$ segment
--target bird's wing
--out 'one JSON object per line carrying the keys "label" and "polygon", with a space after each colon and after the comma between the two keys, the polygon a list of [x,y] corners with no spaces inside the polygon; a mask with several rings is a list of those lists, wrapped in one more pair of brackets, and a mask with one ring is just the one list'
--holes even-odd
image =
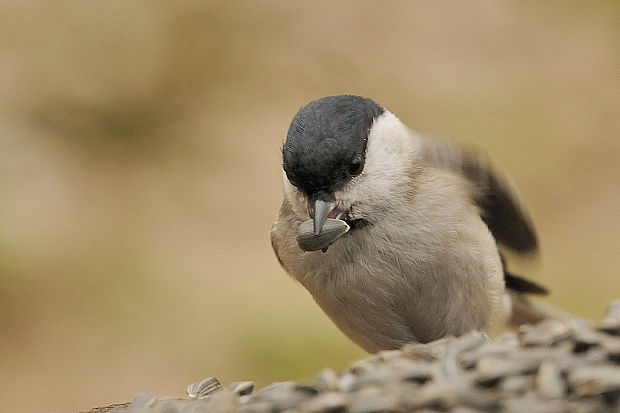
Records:
{"label": "bird's wing", "polygon": [[507,179],[492,169],[486,158],[472,151],[467,151],[449,143],[427,139],[424,139],[422,149],[422,156],[425,162],[434,166],[448,169],[461,174],[472,183],[475,189],[474,200],[480,209],[482,218],[497,241],[506,247],[523,254],[535,252],[537,248],[537,237],[532,223],[514,187]]}

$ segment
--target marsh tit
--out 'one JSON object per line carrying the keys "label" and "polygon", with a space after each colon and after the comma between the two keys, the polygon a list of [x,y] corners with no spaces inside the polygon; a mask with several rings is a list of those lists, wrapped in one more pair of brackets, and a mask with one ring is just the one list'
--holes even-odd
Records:
{"label": "marsh tit", "polygon": [[[492,169],[485,158],[451,144],[427,138],[410,130],[393,114],[370,99],[355,96],[343,95],[318,99],[301,108],[293,118],[282,150],[284,199],[271,231],[272,246],[283,268],[307,289],[322,309],[347,336],[369,352],[397,348],[408,342],[428,342],[446,335],[461,335],[472,330],[485,331],[507,322],[535,322],[548,316],[543,308],[526,299],[525,293],[546,294],[544,287],[508,272],[498,246],[524,254],[536,253],[537,238],[531,221],[513,187],[505,177]],[[299,240],[317,237],[319,248],[310,248]],[[325,242],[321,237],[327,238],[340,221],[344,229]],[[330,222],[327,236],[323,236],[326,221]]]}

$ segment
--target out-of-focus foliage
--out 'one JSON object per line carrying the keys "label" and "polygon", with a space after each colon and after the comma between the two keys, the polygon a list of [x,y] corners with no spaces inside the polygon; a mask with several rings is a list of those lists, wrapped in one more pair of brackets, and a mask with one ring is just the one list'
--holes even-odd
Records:
{"label": "out-of-focus foliage", "polygon": [[38,1],[0,3],[0,172],[0,386],[6,411],[72,411],[130,399],[139,392],[181,396],[186,384],[209,375],[228,381],[254,379],[260,384],[279,380],[312,378],[322,366],[342,367],[363,353],[336,330],[301,286],[287,278],[271,252],[268,233],[281,199],[279,148],[293,114],[306,102],[325,95],[349,93],[373,97],[418,131],[453,138],[482,150],[512,175],[530,208],[540,234],[542,254],[537,264],[517,263],[512,267],[552,289],[549,301],[584,317],[600,318],[604,304],[620,295],[620,12],[616,1],[594,2],[479,1],[463,3],[429,1],[253,2],[128,2],[122,1],[56,2]]}

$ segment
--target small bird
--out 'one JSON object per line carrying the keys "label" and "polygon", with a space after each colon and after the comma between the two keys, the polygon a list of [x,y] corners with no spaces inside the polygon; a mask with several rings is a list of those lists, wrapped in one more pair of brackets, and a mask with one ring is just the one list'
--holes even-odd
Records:
{"label": "small bird", "polygon": [[[282,150],[284,199],[271,231],[272,246],[283,268],[307,289],[321,308],[347,336],[368,352],[398,348],[408,342],[427,342],[449,335],[457,336],[476,330],[483,332],[505,323],[535,322],[550,316],[551,311],[527,299],[526,293],[547,294],[544,287],[508,272],[498,245],[524,255],[537,252],[537,238],[531,221],[509,180],[492,170],[484,157],[451,144],[424,137],[410,130],[393,114],[370,99],[357,96],[341,95],[318,99],[301,108],[293,118]],[[341,222],[345,230],[315,251],[302,249],[302,223],[312,221],[310,236],[322,241],[325,222]]]}

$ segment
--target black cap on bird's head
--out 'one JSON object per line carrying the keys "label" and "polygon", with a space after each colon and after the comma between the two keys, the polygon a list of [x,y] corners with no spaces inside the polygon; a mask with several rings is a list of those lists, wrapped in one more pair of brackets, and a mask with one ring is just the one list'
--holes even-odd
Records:
{"label": "black cap on bird's head", "polygon": [[333,208],[333,193],[344,187],[351,178],[361,173],[364,167],[368,135],[374,120],[384,112],[383,108],[370,99],[347,95],[341,95],[318,99],[301,108],[291,123],[283,149],[283,167],[290,182],[304,193],[313,205],[315,224],[315,232],[319,232],[325,219]]}

